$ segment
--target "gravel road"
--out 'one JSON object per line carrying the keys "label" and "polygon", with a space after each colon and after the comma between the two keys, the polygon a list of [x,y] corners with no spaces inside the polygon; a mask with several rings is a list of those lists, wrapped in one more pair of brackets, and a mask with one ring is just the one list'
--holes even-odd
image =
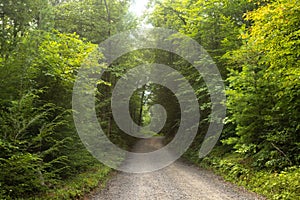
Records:
{"label": "gravel road", "polygon": [[[91,195],[90,199],[93,200],[175,200],[179,199],[186,200],[190,199],[195,200],[205,199],[210,200],[225,200],[227,199],[246,200],[265,199],[253,193],[251,193],[246,191],[242,188],[226,182],[224,181],[218,176],[209,171],[197,167],[182,160],[179,160],[163,169],[154,172],[138,174],[119,172],[111,179],[103,190],[97,193]],[[137,152],[146,152],[150,149],[153,150],[154,146],[158,149],[160,140],[145,140],[138,143],[135,150]]]}

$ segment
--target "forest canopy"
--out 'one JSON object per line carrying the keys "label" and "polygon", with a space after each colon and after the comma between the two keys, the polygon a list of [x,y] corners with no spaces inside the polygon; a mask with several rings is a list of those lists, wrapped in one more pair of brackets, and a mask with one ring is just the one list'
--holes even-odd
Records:
{"label": "forest canopy", "polygon": [[[281,178],[292,186],[285,189],[274,183],[276,189],[265,188],[267,184],[255,186],[257,191],[275,199],[292,199],[299,195],[300,129],[300,2],[296,0],[149,0],[148,9],[141,20],[130,11],[131,0],[0,0],[0,38],[1,42],[0,75],[0,199],[37,198],[48,198],[79,174],[86,173],[93,174],[97,170],[100,175],[91,180],[81,179],[85,186],[73,191],[60,190],[61,198],[75,199],[97,186],[100,179],[106,179],[110,170],[94,158],[85,148],[76,131],[72,114],[72,92],[77,73],[85,59],[93,52],[98,51],[98,44],[120,32],[136,28],[146,23],[150,26],[172,29],[190,37],[199,43],[209,53],[219,70],[226,86],[227,113],[222,134],[212,157],[199,159],[198,151],[212,118],[210,96],[204,81],[198,75],[190,64],[179,56],[169,52],[147,49],[132,52],[124,55],[108,66],[104,58],[99,61],[100,66],[106,69],[95,93],[97,117],[108,138],[123,149],[130,149],[137,139],[129,136],[121,130],[114,121],[111,108],[111,95],[116,83],[127,71],[140,64],[147,63],[160,63],[165,64],[179,71],[189,82],[195,91],[199,105],[201,119],[196,138],[184,156],[197,163],[205,162],[222,172],[229,173],[230,179],[239,180],[242,176],[251,185],[249,172],[262,173],[266,177],[275,177],[283,171]],[[168,117],[162,130],[157,134],[166,137],[166,143],[173,139],[180,125],[180,106],[174,94],[168,89],[157,84],[149,84],[135,91],[131,96],[129,109],[132,120],[141,127],[151,123],[150,107],[155,104],[161,104],[167,111]],[[266,192],[258,189],[263,187]]]}

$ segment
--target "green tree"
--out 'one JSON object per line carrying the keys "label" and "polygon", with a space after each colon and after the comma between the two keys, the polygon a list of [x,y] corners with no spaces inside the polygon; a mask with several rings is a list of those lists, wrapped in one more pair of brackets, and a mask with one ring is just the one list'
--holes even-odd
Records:
{"label": "green tree", "polygon": [[136,23],[130,19],[126,18],[129,6],[129,0],[122,1],[112,0],[84,0],[78,1],[72,0],[61,3],[55,6],[55,28],[62,32],[73,33],[75,32],[82,37],[86,38],[94,44],[98,44],[110,36],[114,34],[127,28],[132,28]]}
{"label": "green tree", "polygon": [[228,55],[231,57],[232,65],[237,66],[230,69],[231,73],[228,79],[230,89],[228,91],[229,98],[228,107],[232,115],[229,120],[232,123],[236,124],[236,138],[228,138],[225,143],[234,144],[238,152],[256,158],[255,165],[261,168],[281,168],[299,163],[299,126],[299,63],[299,21],[298,19],[300,6],[298,1],[290,1],[283,0],[268,4],[248,14],[246,19],[254,21],[253,26],[243,35],[245,43],[241,48]]}

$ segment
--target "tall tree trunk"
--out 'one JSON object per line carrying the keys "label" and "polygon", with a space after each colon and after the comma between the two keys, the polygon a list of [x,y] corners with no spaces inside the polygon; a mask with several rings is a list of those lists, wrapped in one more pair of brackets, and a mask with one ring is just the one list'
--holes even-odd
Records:
{"label": "tall tree trunk", "polygon": [[141,126],[142,126],[143,122],[142,118],[143,116],[142,117],[143,113],[144,99],[145,94],[145,90],[143,90],[141,97],[140,105],[139,116],[139,120],[138,125]]}
{"label": "tall tree trunk", "polygon": [[[112,36],[111,35],[111,18],[109,6],[107,2],[107,0],[104,0],[105,9],[106,9],[107,18],[106,18],[108,25],[108,37]],[[112,127],[112,118],[113,120],[111,109],[108,109],[108,119],[107,136],[109,137],[111,135]],[[108,70],[107,75],[107,81],[113,84],[112,81],[111,73]],[[110,95],[112,91],[110,86],[108,89],[108,95]],[[109,52],[111,48],[111,45],[109,45]],[[110,58],[107,59],[110,60]],[[112,66],[107,66],[110,67]],[[108,56],[110,56],[109,54]]]}

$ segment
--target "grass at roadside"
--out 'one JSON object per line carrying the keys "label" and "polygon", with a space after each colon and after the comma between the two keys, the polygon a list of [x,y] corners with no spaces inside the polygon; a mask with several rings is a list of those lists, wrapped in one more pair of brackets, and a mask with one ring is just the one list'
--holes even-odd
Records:
{"label": "grass at roadside", "polygon": [[300,166],[295,166],[287,168],[282,171],[268,171],[262,170],[258,171],[248,165],[246,161],[238,156],[238,154],[226,154],[224,155],[220,154],[221,149],[216,148],[210,155],[200,160],[198,157],[198,153],[190,151],[186,153],[185,158],[193,162],[202,167],[207,169],[211,169],[217,174],[221,175],[225,180],[236,184],[244,187],[251,191],[255,192],[273,200],[293,200],[300,199]]}
{"label": "grass at roadside", "polygon": [[72,199],[80,199],[84,197],[84,195],[85,195],[93,190],[98,187],[104,187],[106,183],[110,176],[109,175],[112,170],[108,167],[105,166],[101,164],[95,164],[94,166],[90,167],[87,171],[80,174],[79,174],[73,178],[65,181],[62,185],[58,185],[55,189],[48,190],[45,194],[43,194],[40,196],[32,198],[32,199],[39,200],[45,200],[49,199],[53,200]]}

